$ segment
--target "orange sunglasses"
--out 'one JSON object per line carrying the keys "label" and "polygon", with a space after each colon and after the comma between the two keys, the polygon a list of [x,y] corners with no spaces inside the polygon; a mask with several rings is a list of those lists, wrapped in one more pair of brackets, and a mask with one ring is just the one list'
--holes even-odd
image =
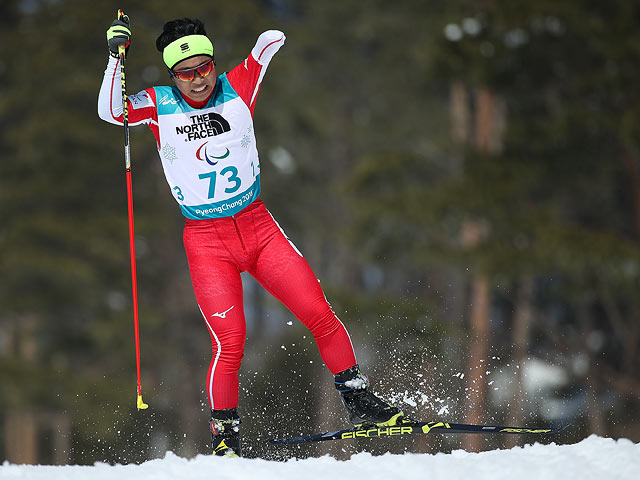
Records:
{"label": "orange sunglasses", "polygon": [[209,75],[213,71],[214,63],[213,59],[211,59],[196,67],[177,71],[170,70],[171,75],[181,80],[186,82],[194,80],[196,71],[203,78]]}

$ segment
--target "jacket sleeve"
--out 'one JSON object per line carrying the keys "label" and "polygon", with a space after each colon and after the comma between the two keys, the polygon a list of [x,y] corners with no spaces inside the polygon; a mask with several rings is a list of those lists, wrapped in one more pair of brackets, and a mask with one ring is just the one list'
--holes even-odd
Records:
{"label": "jacket sleeve", "polygon": [[286,38],[283,32],[276,30],[270,30],[261,34],[258,38],[251,52],[244,62],[237,66],[228,73],[227,77],[232,86],[248,107],[253,115],[257,95],[259,91],[261,83],[270,61],[284,43]]}
{"label": "jacket sleeve", "polygon": [[[122,93],[120,75],[120,58],[109,57],[109,59],[100,89],[98,99],[98,114],[101,119],[113,124],[123,125]],[[128,121],[130,126],[134,126],[140,124],[153,124],[157,125],[157,111],[155,97],[155,90],[151,88],[142,91],[137,94],[127,96],[128,114]]]}

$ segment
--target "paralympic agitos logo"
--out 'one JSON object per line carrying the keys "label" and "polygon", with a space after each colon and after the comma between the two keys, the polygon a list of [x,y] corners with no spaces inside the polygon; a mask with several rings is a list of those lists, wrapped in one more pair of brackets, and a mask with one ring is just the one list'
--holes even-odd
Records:
{"label": "paralympic agitos logo", "polygon": [[209,153],[207,149],[208,140],[198,148],[196,152],[196,158],[201,161],[205,161],[209,164],[213,166],[217,164],[219,160],[225,159],[229,156],[230,152],[227,147],[223,153],[217,152],[221,154],[215,156],[213,153]]}
{"label": "paralympic agitos logo", "polygon": [[212,112],[199,115],[194,115],[189,117],[190,123],[186,125],[176,127],[176,134],[185,136],[185,142],[202,139],[218,135],[227,132],[231,130],[229,122],[219,114]]}

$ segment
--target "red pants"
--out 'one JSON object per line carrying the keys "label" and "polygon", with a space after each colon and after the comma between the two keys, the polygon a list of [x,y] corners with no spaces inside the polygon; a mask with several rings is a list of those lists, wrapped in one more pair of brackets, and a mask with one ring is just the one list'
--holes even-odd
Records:
{"label": "red pants", "polygon": [[323,360],[333,374],[355,366],[356,360],[348,333],[329,305],[317,279],[307,262],[286,237],[260,199],[259,199],[233,217],[205,220],[186,220],[183,238],[196,299],[212,339],[212,360],[208,371],[206,388],[212,409],[235,408],[238,403],[238,373],[243,355],[246,332],[240,272],[247,271],[270,293],[284,304],[313,334]]}

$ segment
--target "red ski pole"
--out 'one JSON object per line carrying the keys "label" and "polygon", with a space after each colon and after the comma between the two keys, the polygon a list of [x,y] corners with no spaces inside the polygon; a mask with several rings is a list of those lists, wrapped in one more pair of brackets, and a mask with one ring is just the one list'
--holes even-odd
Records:
{"label": "red ski pole", "polygon": [[[142,399],[140,363],[139,327],[138,314],[137,281],[136,270],[134,224],[132,186],[131,165],[129,141],[128,116],[128,108],[127,104],[125,67],[126,45],[119,45],[119,55],[120,63],[123,110],[124,144],[125,164],[127,187],[128,215],[130,253],[132,284],[133,306],[135,340],[137,375],[137,401],[136,403],[138,410],[148,408],[148,405],[144,403]],[[118,10],[118,19],[121,20],[125,15],[122,10]]]}

